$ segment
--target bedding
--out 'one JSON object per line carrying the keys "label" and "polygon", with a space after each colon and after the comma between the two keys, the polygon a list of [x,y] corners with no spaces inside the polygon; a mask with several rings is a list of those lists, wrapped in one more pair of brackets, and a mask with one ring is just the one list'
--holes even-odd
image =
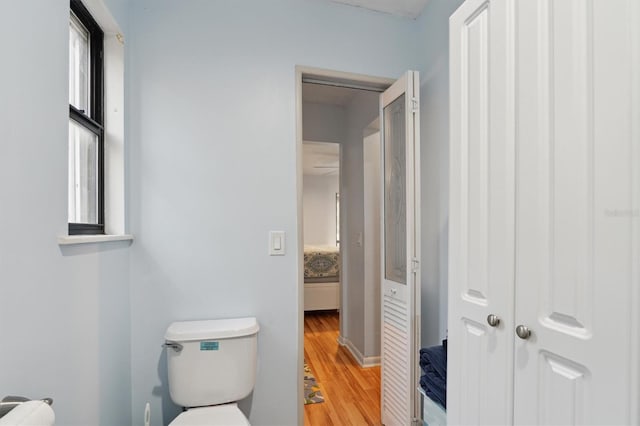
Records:
{"label": "bedding", "polygon": [[335,247],[304,246],[304,283],[335,282],[339,281],[339,249]]}

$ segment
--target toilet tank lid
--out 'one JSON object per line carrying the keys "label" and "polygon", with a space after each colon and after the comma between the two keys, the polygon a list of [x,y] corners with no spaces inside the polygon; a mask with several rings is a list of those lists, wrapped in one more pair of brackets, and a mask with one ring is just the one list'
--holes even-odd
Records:
{"label": "toilet tank lid", "polygon": [[211,320],[193,321],[184,321],[171,323],[165,334],[165,339],[169,341],[179,342],[184,341],[192,341],[240,337],[256,334],[259,330],[259,326],[255,317]]}

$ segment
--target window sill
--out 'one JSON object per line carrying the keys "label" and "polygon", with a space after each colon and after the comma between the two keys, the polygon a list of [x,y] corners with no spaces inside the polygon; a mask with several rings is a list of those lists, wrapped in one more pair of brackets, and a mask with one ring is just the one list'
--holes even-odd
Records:
{"label": "window sill", "polygon": [[120,235],[83,235],[61,236],[58,237],[58,244],[62,246],[69,245],[96,243],[112,242],[117,241],[133,241],[133,235],[125,234]]}

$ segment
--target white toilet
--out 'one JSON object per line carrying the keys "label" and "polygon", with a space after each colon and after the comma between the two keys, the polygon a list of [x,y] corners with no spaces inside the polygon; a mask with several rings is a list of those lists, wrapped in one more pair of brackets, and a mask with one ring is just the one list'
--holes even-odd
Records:
{"label": "white toilet", "polygon": [[257,360],[257,335],[259,328],[256,318],[240,318],[216,320],[175,322],[170,325],[165,334],[167,356],[169,391],[173,402],[187,409],[171,422],[169,426],[216,426],[249,425],[248,421],[235,402],[249,396],[255,384]]}

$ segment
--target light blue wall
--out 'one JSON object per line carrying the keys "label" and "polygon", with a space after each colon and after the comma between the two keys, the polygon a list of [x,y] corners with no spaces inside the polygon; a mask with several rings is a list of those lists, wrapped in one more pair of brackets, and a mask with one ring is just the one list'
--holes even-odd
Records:
{"label": "light blue wall", "polygon": [[422,14],[417,21],[419,46],[416,52],[416,58],[420,61],[421,131],[421,158],[422,238],[422,342],[424,346],[439,344],[446,335],[447,325],[448,259],[449,169],[449,53],[448,18],[464,0],[430,0]]}
{"label": "light blue wall", "polygon": [[[153,424],[167,423],[176,412],[166,393],[165,362],[160,346],[165,328],[172,320],[256,315],[261,323],[258,385],[247,409],[255,424],[293,424],[297,420],[296,359],[298,346],[296,253],[294,65],[299,64],[396,78],[409,68],[418,68],[422,73],[423,249],[423,342],[434,343],[446,329],[446,290],[446,229],[448,181],[448,95],[447,18],[460,1],[431,0],[421,19],[413,21],[314,0],[230,1],[105,0],[126,34],[128,62],[127,130],[131,146],[128,172],[131,231],[137,236],[133,246],[117,243],[61,249],[55,241],[66,229],[67,47],[67,0],[31,0],[6,3],[0,16],[0,50],[8,61],[0,70],[0,236],[0,337],[4,347],[0,354],[0,395],[53,396],[59,424],[140,424],[145,401],[153,403]],[[272,229],[288,231],[288,256],[267,257],[267,232]],[[27,33],[19,17],[29,16],[33,25]]]}
{"label": "light blue wall", "polygon": [[69,0],[30,0],[3,2],[0,18],[0,51],[4,60],[0,72],[0,397],[11,394],[36,398],[53,397],[57,423],[61,425],[125,425],[130,423],[130,353],[129,244],[119,243],[61,248],[57,243],[57,237],[66,233],[67,220],[68,44]]}
{"label": "light blue wall", "polygon": [[[254,424],[295,425],[300,404],[296,391],[298,382],[297,359],[299,343],[296,220],[295,64],[393,77],[416,65],[413,21],[326,2],[311,0],[232,1],[212,0],[141,0],[133,2],[129,40],[131,230],[136,236],[131,255],[133,421],[140,425],[145,401],[151,401],[154,424],[167,423],[178,411],[167,394],[165,357],[160,346],[170,321],[255,315],[260,322],[258,379],[250,404],[244,406]],[[281,257],[267,256],[268,230],[286,230],[288,255]]]}

